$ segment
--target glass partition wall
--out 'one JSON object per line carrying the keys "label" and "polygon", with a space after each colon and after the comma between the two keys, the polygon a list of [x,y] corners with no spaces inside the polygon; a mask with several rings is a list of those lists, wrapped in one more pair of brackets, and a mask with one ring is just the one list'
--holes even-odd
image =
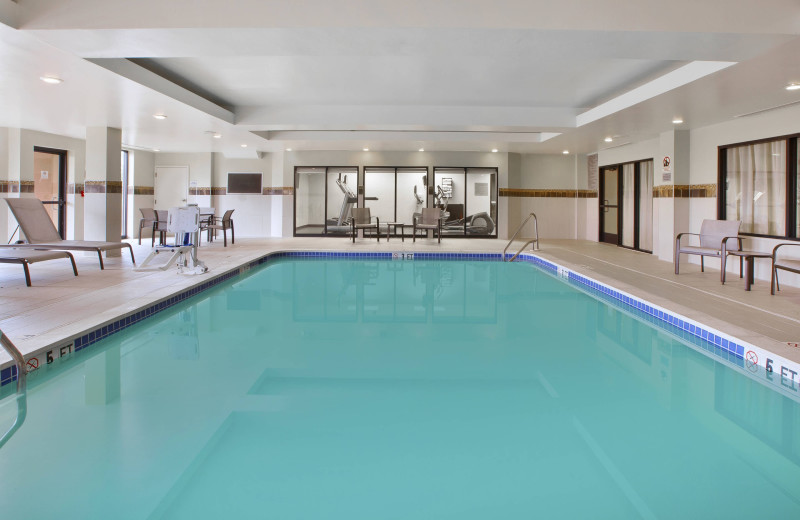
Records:
{"label": "glass partition wall", "polygon": [[434,168],[434,198],[433,205],[442,209],[444,221],[443,226],[443,236],[497,237],[497,168]]}
{"label": "glass partition wall", "polygon": [[295,171],[295,236],[346,236],[349,232],[350,209],[356,205],[358,167],[297,167]]}
{"label": "glass partition wall", "polygon": [[296,167],[295,174],[295,236],[345,236],[349,234],[350,210],[358,205],[369,208],[372,216],[380,219],[382,236],[388,232],[390,223],[404,224],[404,226],[391,226],[392,235],[400,233],[411,237],[414,218],[420,216],[424,207],[438,207],[443,210],[443,235],[454,237],[497,237],[497,222],[498,172],[497,168],[434,168],[433,185],[429,186],[430,175],[428,167],[364,167],[362,184],[364,193],[362,202],[358,202],[358,167]]}
{"label": "glass partition wall", "polygon": [[427,167],[365,167],[364,172],[364,187],[365,193],[364,206],[370,208],[371,215],[380,217],[381,233],[385,234],[388,228],[387,223],[401,223],[406,225],[398,229],[393,226],[391,230],[394,235],[402,232],[405,236],[411,236],[414,216],[419,216],[426,202],[426,188],[428,172]]}

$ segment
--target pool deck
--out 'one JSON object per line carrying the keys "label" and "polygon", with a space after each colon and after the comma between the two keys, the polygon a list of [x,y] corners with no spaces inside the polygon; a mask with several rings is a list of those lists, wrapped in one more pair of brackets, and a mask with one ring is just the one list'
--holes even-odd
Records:
{"label": "pool deck", "polygon": [[[25,355],[55,347],[71,338],[128,313],[144,307],[217,275],[275,251],[487,252],[502,252],[506,240],[443,239],[441,245],[432,239],[412,241],[358,239],[355,244],[344,238],[276,238],[272,239],[238,239],[236,244],[223,247],[221,240],[209,245],[204,242],[198,255],[211,270],[204,276],[179,275],[174,267],[166,271],[133,271],[128,254],[106,260],[106,270],[100,271],[96,256],[74,253],[80,275],[75,278],[67,262],[54,260],[30,266],[33,287],[26,287],[21,265],[0,264],[0,328]],[[769,282],[757,279],[750,292],[744,291],[745,281],[730,273],[724,286],[719,283],[719,272],[710,260],[704,274],[697,264],[682,263],[680,275],[674,275],[672,263],[661,261],[651,255],[588,241],[564,240],[543,240],[538,254],[543,258],[794,361],[800,363],[800,349],[788,345],[800,342],[800,288],[786,286],[775,296],[769,295]],[[149,241],[140,245],[131,240],[138,262],[150,252]],[[8,364],[10,357],[0,351],[0,365]]]}

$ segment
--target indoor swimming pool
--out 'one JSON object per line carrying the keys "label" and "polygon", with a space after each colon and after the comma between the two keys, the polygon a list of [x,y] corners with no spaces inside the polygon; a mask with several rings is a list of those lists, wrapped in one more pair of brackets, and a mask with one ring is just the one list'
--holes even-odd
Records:
{"label": "indoor swimming pool", "polygon": [[[645,315],[592,295],[587,287],[527,263],[475,260],[280,258],[255,267],[37,371],[28,378],[26,422],[0,450],[0,514],[7,519],[284,519],[689,518],[800,518],[800,404],[794,382],[783,390],[761,366],[748,367],[740,356],[719,354],[701,340],[686,340],[674,329],[652,326]],[[13,423],[17,409],[8,384],[0,405],[0,435]]]}

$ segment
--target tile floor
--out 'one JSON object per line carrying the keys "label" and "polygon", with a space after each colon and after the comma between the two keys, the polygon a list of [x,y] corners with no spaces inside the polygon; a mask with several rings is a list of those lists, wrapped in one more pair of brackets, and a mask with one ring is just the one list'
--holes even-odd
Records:
{"label": "tile floor", "polygon": [[[200,247],[199,256],[211,269],[208,275],[179,275],[176,270],[141,272],[133,271],[128,255],[107,259],[105,271],[100,271],[96,256],[75,253],[80,276],[74,278],[67,262],[52,261],[31,265],[32,287],[26,287],[21,266],[0,264],[0,327],[25,355],[62,345],[65,340],[174,294],[271,252],[283,250],[501,252],[506,240],[474,240],[444,239],[440,245],[434,240],[376,242],[371,239],[358,239],[355,244],[344,238],[283,238],[279,239],[238,239],[236,244],[224,248],[221,241]],[[682,275],[676,276],[671,263],[660,261],[651,255],[593,242],[569,240],[543,240],[539,253],[544,258],[800,363],[800,348],[789,347],[788,343],[800,342],[800,288],[784,287],[776,297],[769,294],[769,281],[757,280],[751,292],[744,292],[744,281],[733,275],[724,286],[719,283],[719,273],[710,261],[705,273],[701,273],[698,265],[682,263]],[[142,261],[151,249],[132,241],[137,260]],[[0,365],[8,364],[10,357],[0,351]]]}

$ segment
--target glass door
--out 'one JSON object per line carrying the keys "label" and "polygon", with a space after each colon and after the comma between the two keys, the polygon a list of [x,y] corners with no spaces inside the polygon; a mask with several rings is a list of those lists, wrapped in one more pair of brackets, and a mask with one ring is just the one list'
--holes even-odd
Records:
{"label": "glass door", "polygon": [[326,206],[325,213],[327,217],[325,223],[325,234],[329,236],[347,236],[350,232],[350,210],[357,205],[358,167],[328,167],[326,174]]}
{"label": "glass door", "polygon": [[619,170],[618,166],[600,168],[600,204],[599,233],[600,241],[618,245],[620,244],[619,227],[619,190],[620,186],[619,179]]}
{"label": "glass door", "polygon": [[435,197],[433,206],[442,209],[443,219],[442,236],[466,236],[465,218],[466,168],[434,168],[434,175]]}
{"label": "glass door", "polygon": [[654,164],[652,160],[639,162],[639,180],[638,239],[637,249],[648,252],[652,252],[653,248],[653,222],[652,218],[653,208],[653,198]]}
{"label": "glass door", "polygon": [[405,235],[410,237],[412,233],[412,227],[415,217],[421,218],[422,208],[427,207],[428,168],[424,167],[410,167],[408,168],[397,168],[396,181],[396,221],[405,224],[403,231]]}
{"label": "glass door", "polygon": [[470,236],[497,236],[496,226],[497,218],[497,170],[493,168],[468,168],[466,175],[466,192],[465,219],[466,233]]}
{"label": "glass door", "polygon": [[295,236],[319,236],[324,235],[325,229],[325,178],[326,168],[298,167],[295,172]]}
{"label": "glass door", "polygon": [[44,204],[53,223],[62,238],[66,238],[66,165],[67,151],[40,147],[34,147],[34,194]]}
{"label": "glass door", "polygon": [[379,219],[382,234],[386,233],[387,229],[386,223],[393,222],[397,222],[396,217],[395,191],[396,187],[396,169],[383,167],[366,167],[364,171],[364,187],[365,193],[364,202],[364,206],[370,209],[371,216]]}

